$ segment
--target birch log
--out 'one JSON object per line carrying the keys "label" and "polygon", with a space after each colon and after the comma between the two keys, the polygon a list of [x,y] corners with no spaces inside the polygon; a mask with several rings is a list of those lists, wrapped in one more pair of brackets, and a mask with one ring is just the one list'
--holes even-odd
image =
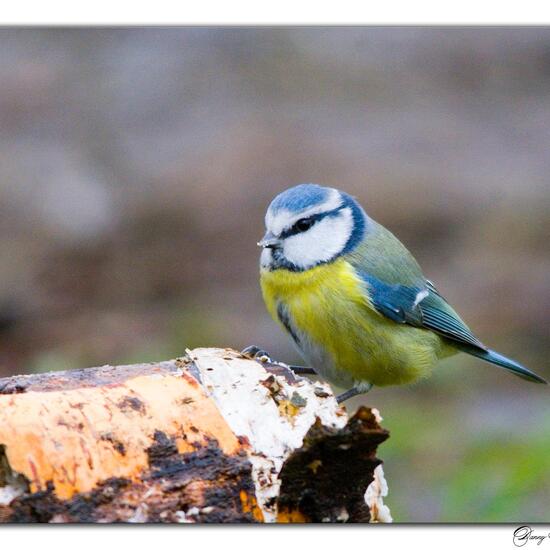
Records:
{"label": "birch log", "polygon": [[386,522],[392,519],[382,499],[387,492],[381,462],[375,455],[377,446],[389,436],[380,426],[378,411],[362,407],[349,419],[344,407],[338,405],[328,384],[296,376],[285,367],[261,364],[229,349],[194,349],[180,359],[158,363],[122,366],[111,366],[0,379],[0,522],[157,522],[206,523],[263,522]]}

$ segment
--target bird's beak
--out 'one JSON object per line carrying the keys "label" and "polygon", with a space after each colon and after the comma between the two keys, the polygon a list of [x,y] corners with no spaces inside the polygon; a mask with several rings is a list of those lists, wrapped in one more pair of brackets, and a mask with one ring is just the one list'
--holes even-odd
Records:
{"label": "bird's beak", "polygon": [[264,248],[276,248],[280,246],[281,242],[281,241],[270,232],[268,231],[264,236],[261,241],[260,240],[257,244],[258,246]]}

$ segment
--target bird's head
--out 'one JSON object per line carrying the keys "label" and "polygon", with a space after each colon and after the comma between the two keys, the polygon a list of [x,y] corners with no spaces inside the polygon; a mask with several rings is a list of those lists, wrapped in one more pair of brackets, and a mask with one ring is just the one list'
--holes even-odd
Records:
{"label": "bird's head", "polygon": [[368,220],[363,210],[353,197],[336,189],[313,184],[300,184],[277,195],[271,203],[265,216],[266,234],[258,244],[262,247],[261,262],[262,268],[270,270],[283,268],[293,271],[304,271],[320,264],[333,261],[341,255],[352,251],[363,238]]}

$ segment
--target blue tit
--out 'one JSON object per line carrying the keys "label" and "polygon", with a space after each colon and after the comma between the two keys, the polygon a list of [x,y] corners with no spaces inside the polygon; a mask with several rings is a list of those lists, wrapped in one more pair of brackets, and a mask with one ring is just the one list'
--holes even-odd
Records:
{"label": "blue tit", "polygon": [[547,383],[543,379],[520,364],[486,347],[474,334],[429,280],[425,278],[415,258],[393,234],[369,217],[353,197],[339,190],[312,184],[301,184],[282,192],[270,204],[265,219],[267,232],[259,244],[262,248],[260,264],[262,294],[270,314],[290,335],[308,366],[334,385],[349,389],[340,397],[340,401],[367,391],[372,387],[411,383],[429,375],[441,358],[464,352],[503,368],[529,381]]}

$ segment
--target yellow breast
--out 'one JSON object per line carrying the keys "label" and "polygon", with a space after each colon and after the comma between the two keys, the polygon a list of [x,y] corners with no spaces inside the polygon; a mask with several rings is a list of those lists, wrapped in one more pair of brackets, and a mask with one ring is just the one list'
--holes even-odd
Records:
{"label": "yellow breast", "polygon": [[261,271],[261,286],[265,302],[272,317],[280,322],[278,310],[282,304],[294,329],[307,343],[298,344],[307,359],[311,359],[310,363],[321,362],[325,365],[311,364],[326,378],[336,384],[347,386],[351,377],[354,381],[367,381],[378,385],[397,384],[410,382],[426,374],[437,360],[441,344],[438,336],[426,330],[398,324],[380,315],[372,306],[366,284],[360,279],[351,265],[341,258],[331,263],[323,264],[302,272],[292,272],[287,270]]}
{"label": "yellow breast", "polygon": [[357,275],[349,263],[341,258],[331,263],[323,264],[305,271],[297,272],[281,269],[270,271],[261,269],[261,287],[268,308],[272,307],[277,300],[281,299],[289,304],[293,302],[296,306],[306,304],[312,300],[316,300],[327,304],[333,301],[338,296],[343,297],[347,301],[355,301],[364,305],[368,298],[365,294],[363,286]]}

